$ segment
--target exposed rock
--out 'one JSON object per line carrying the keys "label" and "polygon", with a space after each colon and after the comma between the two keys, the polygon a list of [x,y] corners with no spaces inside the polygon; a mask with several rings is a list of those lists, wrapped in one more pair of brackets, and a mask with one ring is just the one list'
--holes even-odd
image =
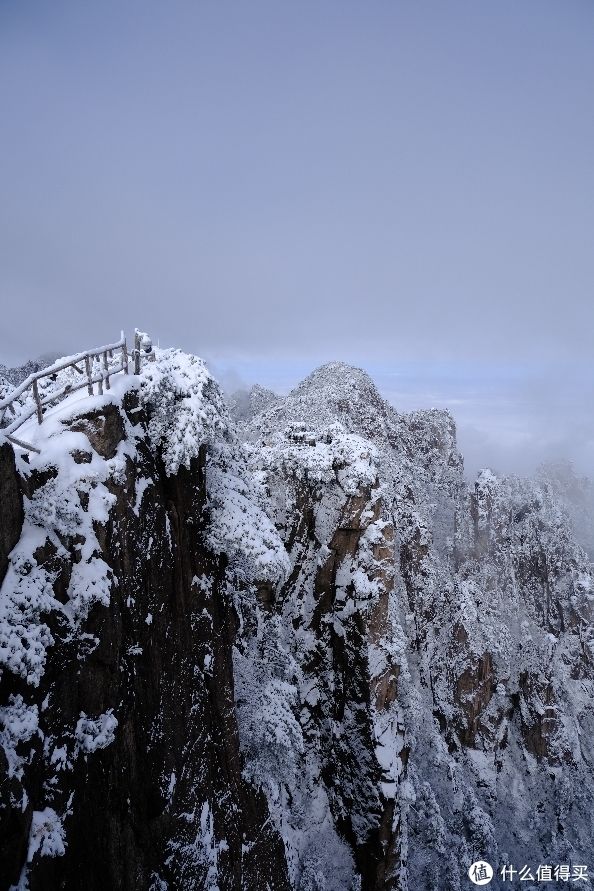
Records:
{"label": "exposed rock", "polygon": [[14,452],[8,441],[0,442],[0,510],[1,514],[0,531],[0,585],[4,578],[8,564],[8,555],[20,538],[23,521],[23,500],[15,465]]}
{"label": "exposed rock", "polygon": [[460,741],[466,746],[474,747],[479,729],[488,732],[486,727],[480,728],[480,718],[490,702],[496,685],[491,654],[487,652],[471,664],[460,674],[454,678],[454,700],[464,714],[466,721],[459,731]]}
{"label": "exposed rock", "polygon": [[116,453],[117,447],[124,437],[124,427],[120,413],[115,405],[108,405],[102,410],[83,415],[74,423],[69,426],[72,431],[80,431],[86,435],[92,448],[103,458],[112,459]]}

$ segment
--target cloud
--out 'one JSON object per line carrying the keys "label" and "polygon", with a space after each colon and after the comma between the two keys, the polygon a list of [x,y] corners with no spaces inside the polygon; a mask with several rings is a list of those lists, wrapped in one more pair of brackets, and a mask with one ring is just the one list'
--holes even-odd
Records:
{"label": "cloud", "polygon": [[[271,6],[258,0],[229,17],[225,4],[182,4],[175,13],[149,0],[142,13],[109,0],[97,7],[58,0],[49,16],[37,3],[35,16],[21,4],[0,4],[0,64],[5,138],[0,144],[3,185],[0,225],[0,358],[13,364],[56,347],[71,353],[139,327],[165,342],[202,354],[266,355],[270,360],[360,355],[367,361],[502,358],[510,362],[590,355],[594,322],[594,257],[587,234],[594,228],[594,119],[591,113],[593,9],[588,5],[496,4],[434,3],[429,16],[416,4],[379,4],[372,12],[364,5],[337,3]],[[552,56],[565,62],[551,68]]]}

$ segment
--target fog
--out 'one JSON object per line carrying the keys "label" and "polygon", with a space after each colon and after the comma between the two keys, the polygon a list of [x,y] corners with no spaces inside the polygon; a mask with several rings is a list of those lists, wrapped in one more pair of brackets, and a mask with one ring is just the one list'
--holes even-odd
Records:
{"label": "fog", "polygon": [[369,369],[384,394],[401,410],[435,405],[453,410],[469,471],[484,464],[527,473],[543,458],[565,455],[587,470],[592,469],[594,219],[594,5],[535,0],[481,4],[459,1],[298,3],[144,2],[88,4],[3,1],[0,5],[0,362],[12,365],[48,351],[71,353],[115,338],[137,325],[165,345],[177,345],[200,355],[247,383],[258,380],[284,392],[316,365],[336,357]]}

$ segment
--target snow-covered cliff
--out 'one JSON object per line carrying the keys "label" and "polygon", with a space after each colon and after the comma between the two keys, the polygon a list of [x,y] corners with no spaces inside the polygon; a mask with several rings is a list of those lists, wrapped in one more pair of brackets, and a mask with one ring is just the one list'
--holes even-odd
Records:
{"label": "snow-covered cliff", "polygon": [[42,451],[27,457],[4,444],[0,456],[0,888],[279,889],[318,891],[460,889],[472,860],[584,863],[594,838],[592,566],[573,534],[570,498],[558,474],[544,473],[536,480],[502,479],[487,470],[468,488],[451,417],[443,410],[397,414],[363,371],[336,362],[320,368],[284,399],[259,389],[231,404],[234,423],[217,386],[200,359],[164,350],[136,376],[114,378],[110,394],[92,399],[72,395],[22,434]]}
{"label": "snow-covered cliff", "polygon": [[[308,699],[312,685],[320,724],[332,728],[333,739],[306,738],[305,748],[333,763],[330,796],[332,812],[338,815],[343,801],[332,797],[333,784],[350,791],[349,817],[340,830],[349,841],[365,887],[427,889],[466,888],[468,865],[482,856],[494,862],[582,863],[592,849],[594,789],[591,734],[594,702],[593,566],[573,534],[569,494],[559,478],[543,472],[537,480],[503,479],[483,470],[473,487],[465,484],[451,416],[437,410],[400,415],[383,400],[365,372],[336,362],[318,369],[282,401],[255,416],[244,428],[252,468],[261,488],[260,502],[276,523],[295,568],[283,595],[271,605],[286,628],[294,628],[292,656],[302,669],[312,664],[309,648],[316,652],[312,679],[300,677],[301,726],[312,726]],[[366,719],[380,773],[374,787],[365,759],[359,757],[353,783],[339,774],[350,761],[340,750],[344,738],[355,739],[336,696],[342,682],[326,666],[339,664],[335,640],[348,649],[350,626],[363,629],[353,648],[361,657]],[[354,551],[339,540],[343,524],[334,505],[360,499],[368,524]],[[368,823],[359,839],[348,823],[362,806]],[[311,633],[307,596],[314,616],[326,612],[324,633]],[[330,596],[325,603],[319,578],[330,563]],[[389,842],[382,834],[390,800],[394,802]],[[346,535],[356,535],[357,521],[350,521]],[[366,838],[366,854],[360,853],[361,838]],[[372,851],[374,837],[382,843]]]}
{"label": "snow-covered cliff", "polygon": [[15,493],[20,491],[22,529],[14,531],[0,598],[0,772],[0,879],[3,888],[192,888],[289,887],[281,839],[270,822],[264,796],[242,779],[234,701],[232,654],[237,622],[234,604],[238,588],[256,581],[276,585],[286,572],[287,557],[274,527],[252,498],[246,467],[216,384],[200,361],[171,350],[146,366],[140,378],[113,378],[111,394],[91,399],[76,394],[48,413],[41,427],[23,429],[42,454],[5,458],[2,489],[12,486],[13,500],[0,508],[13,518]]}

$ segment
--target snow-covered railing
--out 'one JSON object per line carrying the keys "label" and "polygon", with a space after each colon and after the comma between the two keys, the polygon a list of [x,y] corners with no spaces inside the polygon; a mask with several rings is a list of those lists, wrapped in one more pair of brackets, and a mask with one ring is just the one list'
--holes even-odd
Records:
{"label": "snow-covered railing", "polygon": [[142,356],[149,361],[155,361],[155,356],[152,341],[149,335],[145,332],[143,332],[136,328],[134,338],[134,347],[132,357],[134,364],[134,374],[140,374]]}
{"label": "snow-covered railing", "polygon": [[[21,425],[35,414],[40,425],[43,420],[43,411],[46,406],[78,390],[87,387],[89,396],[94,394],[94,385],[97,384],[99,396],[103,394],[103,389],[110,390],[110,376],[122,372],[128,374],[128,354],[125,336],[122,331],[120,341],[83,352],[58,361],[52,365],[29,376],[6,397],[0,401],[0,432],[12,443],[29,450],[39,452],[38,449],[16,438],[12,435]],[[83,379],[78,383],[68,383],[42,396],[39,391],[38,381],[43,378],[52,377],[71,366]],[[14,403],[31,387],[34,405],[17,415]],[[9,424],[3,426],[6,413],[10,411],[14,418]],[[100,371],[94,370],[92,360],[99,359]],[[113,363],[114,354],[119,352],[121,357],[115,367]],[[139,365],[139,359],[134,363]]]}

